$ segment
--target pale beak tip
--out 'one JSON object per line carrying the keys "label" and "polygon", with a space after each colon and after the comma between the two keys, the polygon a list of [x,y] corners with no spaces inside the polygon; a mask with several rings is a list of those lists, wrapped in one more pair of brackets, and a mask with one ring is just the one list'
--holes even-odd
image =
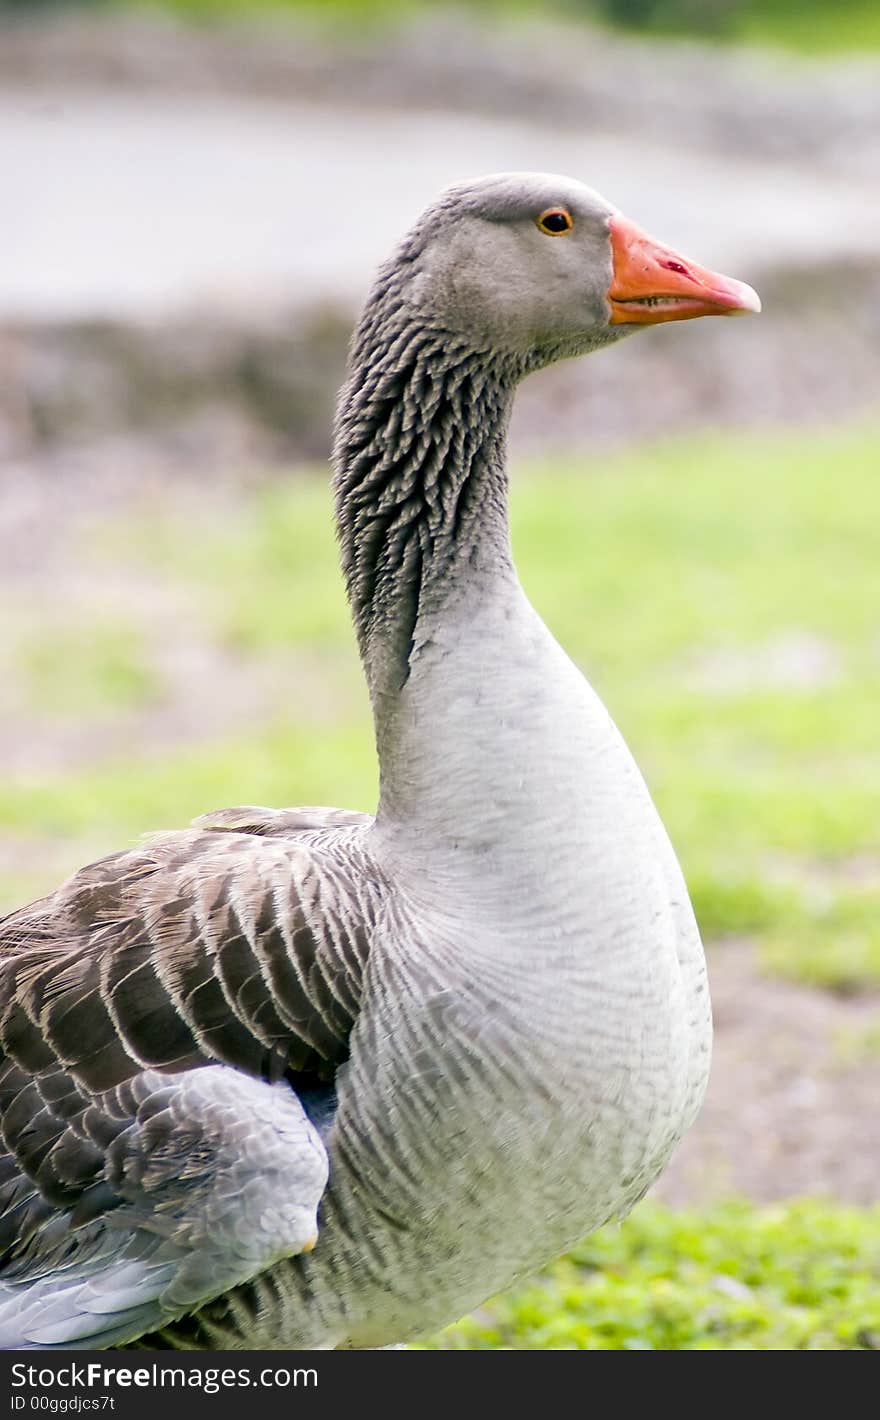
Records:
{"label": "pale beak tip", "polygon": [[737,290],[738,304],[729,311],[730,315],[760,314],[762,309],[762,303],[756,291],[745,283],[737,282]]}

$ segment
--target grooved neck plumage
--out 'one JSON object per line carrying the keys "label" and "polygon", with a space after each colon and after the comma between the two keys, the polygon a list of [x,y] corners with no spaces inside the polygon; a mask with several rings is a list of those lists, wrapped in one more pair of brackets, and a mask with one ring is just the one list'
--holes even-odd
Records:
{"label": "grooved neck plumage", "polygon": [[407,304],[396,265],[382,272],[353,339],[348,377],[339,401],[334,454],[337,528],[348,595],[377,721],[382,701],[398,692],[411,674],[411,652],[419,623],[465,596],[476,578],[515,578],[510,553],[507,516],[506,433],[515,384],[522,372],[513,358],[474,348]]}

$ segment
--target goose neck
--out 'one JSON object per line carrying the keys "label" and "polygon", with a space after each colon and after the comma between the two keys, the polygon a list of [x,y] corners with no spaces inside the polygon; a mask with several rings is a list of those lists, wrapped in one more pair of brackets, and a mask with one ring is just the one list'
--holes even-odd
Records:
{"label": "goose neck", "polygon": [[372,701],[381,758],[384,725],[403,689],[418,672],[417,648],[434,627],[450,626],[475,600],[519,590],[509,544],[505,437],[518,373],[511,360],[469,348],[447,332],[405,324],[398,330],[368,320],[355,337],[348,380],[342,392],[336,425],[335,484],[337,526],[347,590]]}

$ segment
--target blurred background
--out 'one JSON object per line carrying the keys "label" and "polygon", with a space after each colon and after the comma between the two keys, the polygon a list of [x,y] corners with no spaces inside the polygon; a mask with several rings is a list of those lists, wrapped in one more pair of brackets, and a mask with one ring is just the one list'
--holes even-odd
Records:
{"label": "blurred background", "polygon": [[368,711],[336,566],[327,484],[328,431],[350,326],[375,264],[441,185],[482,171],[529,167],[578,175],[684,255],[756,285],[765,303],[760,320],[670,325],[526,382],[512,432],[515,549],[528,594],[605,699],[646,774],[684,866],[709,952],[718,1030],[714,1077],[703,1117],[647,1204],[526,1286],[431,1343],[449,1347],[755,1349],[880,1347],[880,748],[880,8],[871,0],[505,0],[456,8],[435,2],[180,0],[145,4],[0,2],[0,912],[50,888],[82,862],[213,808],[238,803],[375,805],[375,772]]}

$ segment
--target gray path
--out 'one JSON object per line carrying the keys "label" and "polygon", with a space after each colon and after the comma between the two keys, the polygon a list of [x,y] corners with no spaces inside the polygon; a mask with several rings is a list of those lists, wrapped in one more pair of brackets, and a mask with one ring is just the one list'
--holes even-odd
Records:
{"label": "gray path", "polygon": [[344,110],[317,105],[81,91],[37,101],[30,89],[0,92],[0,166],[4,206],[0,230],[0,320],[100,316],[149,317],[196,305],[244,310],[330,295],[347,302],[361,293],[371,268],[435,190],[460,176],[513,167],[563,171],[583,177],[656,234],[701,262],[753,280],[766,268],[876,253],[880,244],[880,192],[868,183],[780,160],[762,162],[712,154],[683,140],[601,136],[473,115]]}

